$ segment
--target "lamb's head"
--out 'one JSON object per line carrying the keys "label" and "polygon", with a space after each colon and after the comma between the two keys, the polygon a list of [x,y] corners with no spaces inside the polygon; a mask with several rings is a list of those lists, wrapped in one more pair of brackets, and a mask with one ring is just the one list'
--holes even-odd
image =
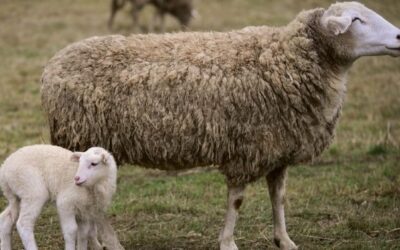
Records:
{"label": "lamb's head", "polygon": [[342,49],[341,53],[348,53],[347,57],[354,60],[362,56],[379,55],[383,55],[400,56],[400,29],[390,23],[378,14],[357,2],[343,2],[331,5],[324,13],[321,18],[321,25],[330,36],[333,39],[337,40],[339,45]]}
{"label": "lamb's head", "polygon": [[74,152],[71,157],[71,160],[75,162],[79,162],[79,166],[76,173],[74,180],[76,185],[80,185],[90,187],[100,182],[108,180],[111,177],[115,177],[117,169],[115,161],[112,155],[104,149],[99,147],[93,147],[84,152]]}

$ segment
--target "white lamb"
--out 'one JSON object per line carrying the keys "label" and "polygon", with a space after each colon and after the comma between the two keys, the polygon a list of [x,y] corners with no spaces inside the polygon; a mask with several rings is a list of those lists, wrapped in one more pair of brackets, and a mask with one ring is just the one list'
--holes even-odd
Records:
{"label": "white lamb", "polygon": [[97,228],[99,228],[101,238],[113,247],[109,249],[123,249],[118,240],[115,233],[105,217],[105,211],[111,202],[112,196],[116,189],[117,167],[112,155],[103,148],[95,147],[91,148],[85,152],[72,152],[60,147],[49,145],[34,145],[21,148],[7,158],[0,170],[0,186],[9,203],[5,210],[0,215],[0,232],[1,250],[11,250],[11,236],[12,228],[15,222],[19,234],[25,249],[30,250],[35,250],[37,247],[34,236],[34,224],[41,211],[43,206],[49,199],[56,202],[58,212],[64,237],[66,250],[74,250],[77,244],[77,249],[87,249],[88,239],[92,240],[94,249],[103,249],[97,238]]}

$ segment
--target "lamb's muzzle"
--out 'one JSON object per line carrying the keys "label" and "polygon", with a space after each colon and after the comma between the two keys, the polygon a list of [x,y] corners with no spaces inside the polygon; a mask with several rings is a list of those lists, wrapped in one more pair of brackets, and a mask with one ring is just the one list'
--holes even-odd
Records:
{"label": "lamb's muzzle", "polygon": [[80,177],[79,176],[75,176],[74,179],[76,185],[79,185],[83,183],[84,182],[80,181]]}

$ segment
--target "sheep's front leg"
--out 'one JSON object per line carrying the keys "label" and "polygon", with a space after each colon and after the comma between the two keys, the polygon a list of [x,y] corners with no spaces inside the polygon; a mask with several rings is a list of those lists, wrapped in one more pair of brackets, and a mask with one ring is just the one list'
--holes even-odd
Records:
{"label": "sheep's front leg", "polygon": [[77,235],[78,228],[75,217],[74,210],[71,206],[67,206],[61,201],[57,201],[57,207],[60,219],[61,226],[65,243],[65,250],[75,250],[76,239]]}
{"label": "sheep's front leg", "polygon": [[228,187],[228,206],[225,218],[225,224],[223,229],[221,230],[219,238],[220,246],[220,250],[237,250],[238,248],[235,243],[233,233],[234,233],[234,229],[238,215],[238,211],[242,203],[243,199],[243,193],[245,188],[244,186],[234,187]]}
{"label": "sheep's front leg", "polygon": [[274,240],[276,245],[281,249],[290,250],[298,248],[294,243],[289,237],[286,230],[284,210],[284,205],[285,185],[287,173],[287,167],[282,167],[276,169],[268,174],[266,178],[268,185],[270,197],[272,205],[273,218],[274,228]]}
{"label": "sheep's front leg", "polygon": [[142,9],[144,7],[142,3],[137,3],[133,2],[131,12],[131,14],[133,22],[133,30],[136,32],[141,32],[140,28],[139,17],[139,13]]}
{"label": "sheep's front leg", "polygon": [[83,220],[78,222],[78,230],[77,239],[78,237],[77,245],[77,249],[80,250],[87,250],[88,246],[88,240],[90,228],[91,226],[89,221],[87,220]]}
{"label": "sheep's front leg", "polygon": [[123,2],[121,5],[118,0],[112,0],[111,3],[111,11],[109,19],[108,24],[109,29],[111,29],[113,25],[114,20],[116,12],[123,6]]}
{"label": "sheep's front leg", "polygon": [[95,223],[92,220],[90,223],[89,237],[91,244],[92,249],[95,250],[103,250],[103,247],[101,243],[99,242],[98,237],[97,227]]}
{"label": "sheep's front leg", "polygon": [[98,217],[96,223],[97,230],[104,247],[107,249],[120,250],[124,250],[124,248],[120,243],[118,239],[117,234],[109,221],[106,217],[106,215],[104,215]]}

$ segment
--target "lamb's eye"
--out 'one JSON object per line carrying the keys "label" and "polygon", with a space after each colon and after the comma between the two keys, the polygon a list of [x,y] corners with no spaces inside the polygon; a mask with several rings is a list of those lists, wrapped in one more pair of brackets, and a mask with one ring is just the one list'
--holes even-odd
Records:
{"label": "lamb's eye", "polygon": [[92,166],[97,166],[99,164],[97,163],[92,162],[91,165]]}
{"label": "lamb's eye", "polygon": [[359,21],[362,23],[364,22],[358,17],[354,17],[352,20],[352,22]]}

